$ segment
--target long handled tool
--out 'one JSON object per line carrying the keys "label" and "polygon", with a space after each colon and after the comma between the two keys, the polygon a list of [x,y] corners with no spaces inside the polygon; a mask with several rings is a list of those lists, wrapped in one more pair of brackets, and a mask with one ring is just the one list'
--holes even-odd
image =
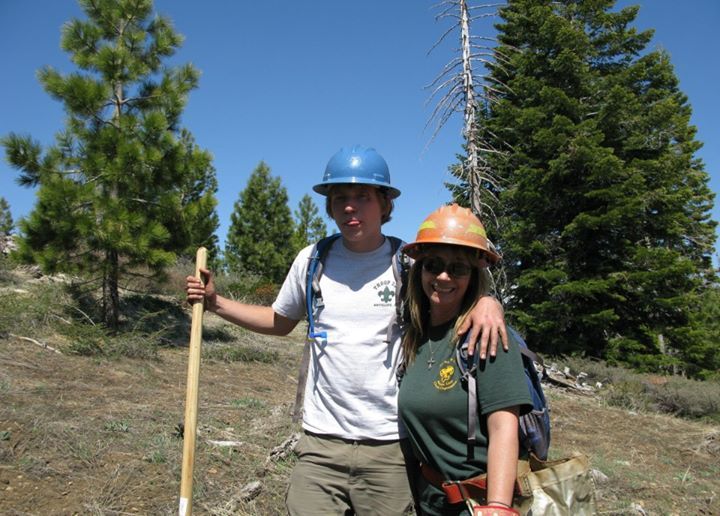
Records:
{"label": "long handled tool", "polygon": [[[198,393],[200,356],[202,337],[202,324],[204,305],[203,301],[197,301],[193,305],[188,367],[184,430],[184,441],[179,508],[179,516],[192,516],[192,490],[197,419]],[[207,258],[207,250],[203,247],[199,247],[196,256],[195,278],[201,279],[200,269],[206,268]]]}

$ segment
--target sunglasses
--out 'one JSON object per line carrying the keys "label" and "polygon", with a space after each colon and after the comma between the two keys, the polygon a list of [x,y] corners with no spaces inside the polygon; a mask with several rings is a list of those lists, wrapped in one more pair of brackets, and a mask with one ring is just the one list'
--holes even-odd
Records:
{"label": "sunglasses", "polygon": [[470,275],[473,269],[472,266],[462,262],[455,262],[447,264],[442,258],[436,257],[430,257],[423,260],[422,266],[425,271],[434,275],[438,275],[445,271],[451,276],[456,277],[464,277]]}

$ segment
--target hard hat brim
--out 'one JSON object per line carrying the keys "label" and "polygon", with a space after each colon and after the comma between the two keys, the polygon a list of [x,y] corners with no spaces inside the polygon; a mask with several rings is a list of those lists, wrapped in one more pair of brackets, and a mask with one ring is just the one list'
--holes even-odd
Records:
{"label": "hard hat brim", "polygon": [[383,182],[364,179],[360,180],[359,178],[338,178],[336,179],[331,179],[313,186],[313,190],[317,193],[326,196],[328,195],[329,188],[334,185],[347,184],[367,185],[386,189],[390,198],[394,199],[400,196],[401,192],[397,189]]}
{"label": "hard hat brim", "polygon": [[402,248],[402,252],[413,259],[419,258],[427,247],[436,245],[438,246],[447,245],[467,247],[471,249],[476,249],[482,253],[480,257],[485,259],[490,265],[494,265],[502,259],[500,255],[488,249],[484,249],[479,246],[470,245],[466,242],[455,241],[452,239],[446,239],[442,241],[435,240],[431,241],[418,241],[407,244]]}

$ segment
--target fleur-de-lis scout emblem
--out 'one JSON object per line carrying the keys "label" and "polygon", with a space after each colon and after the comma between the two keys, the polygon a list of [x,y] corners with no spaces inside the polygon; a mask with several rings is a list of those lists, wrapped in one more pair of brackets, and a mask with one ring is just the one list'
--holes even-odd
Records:
{"label": "fleur-de-lis scout emblem", "polygon": [[387,285],[383,290],[378,292],[377,294],[380,298],[383,303],[389,303],[395,295],[395,294],[394,290],[391,290]]}

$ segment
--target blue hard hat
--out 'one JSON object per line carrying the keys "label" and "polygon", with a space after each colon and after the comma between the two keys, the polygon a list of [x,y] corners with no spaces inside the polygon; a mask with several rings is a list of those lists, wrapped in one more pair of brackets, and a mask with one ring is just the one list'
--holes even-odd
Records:
{"label": "blue hard hat", "polygon": [[381,155],[373,148],[356,145],[348,148],[344,147],[330,158],[325,170],[322,182],[312,187],[314,191],[323,195],[327,195],[329,187],[334,184],[364,184],[386,188],[390,198],[397,198],[401,191],[391,186],[388,165]]}

